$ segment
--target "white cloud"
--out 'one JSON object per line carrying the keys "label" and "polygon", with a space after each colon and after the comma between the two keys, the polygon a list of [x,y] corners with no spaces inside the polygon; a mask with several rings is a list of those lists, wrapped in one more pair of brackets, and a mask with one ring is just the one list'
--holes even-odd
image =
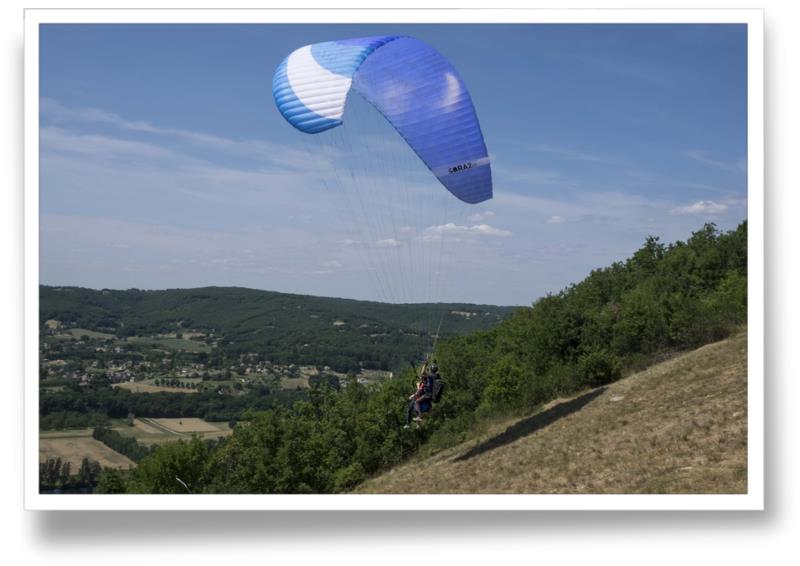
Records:
{"label": "white cloud", "polygon": [[102,135],[90,134],[75,134],[60,128],[44,127],[40,129],[40,141],[42,152],[53,151],[61,153],[111,157],[144,158],[151,159],[158,158],[177,157],[177,153],[154,144],[115,138]]}
{"label": "white cloud", "polygon": [[[151,223],[165,222],[186,225],[209,225],[224,217],[234,219],[240,229],[243,225],[286,224],[287,219],[319,219],[311,229],[328,226],[336,205],[329,193],[320,198],[320,180],[326,174],[321,171],[299,171],[291,165],[291,159],[279,164],[259,162],[252,164],[230,162],[222,152],[194,152],[195,147],[169,145],[170,141],[151,135],[136,140],[124,137],[124,133],[98,133],[68,130],[61,127],[45,126],[40,129],[40,182],[43,206],[49,211],[62,211],[65,205],[73,211],[113,217],[148,218]],[[86,111],[87,116],[105,117],[102,111]]]}
{"label": "white cloud", "polygon": [[698,201],[690,205],[673,208],[671,212],[674,214],[698,215],[713,216],[723,214],[728,210],[728,206],[726,204],[718,203],[711,201]]}
{"label": "white cloud", "polygon": [[[308,154],[304,151],[290,148],[263,140],[249,139],[234,139],[203,132],[155,126],[145,121],[130,120],[114,113],[95,108],[75,108],[67,107],[52,99],[43,99],[40,106],[42,118],[58,124],[69,122],[80,123],[108,124],[127,131],[169,137],[183,141],[197,147],[239,157],[246,157],[286,169],[304,170],[308,168]],[[336,148],[326,147],[324,151],[319,152],[315,157],[318,166],[328,166],[339,157]]]}
{"label": "white cloud", "polygon": [[425,229],[420,239],[424,241],[437,241],[445,238],[449,239],[460,240],[478,236],[491,236],[504,237],[511,236],[513,232],[496,228],[486,224],[482,224],[469,226],[458,225],[454,223],[449,223],[441,225],[431,226]]}
{"label": "white cloud", "polygon": [[399,241],[393,238],[387,238],[389,239],[384,239],[376,241],[375,244],[376,247],[396,247],[402,245]]}
{"label": "white cloud", "polygon": [[746,197],[730,196],[725,198],[722,203],[729,206],[747,206],[747,201]]}
{"label": "white cloud", "polygon": [[556,215],[552,215],[554,216],[549,217],[546,222],[548,224],[557,224],[562,223],[564,222],[564,218],[562,216]]}
{"label": "white cloud", "polygon": [[512,235],[513,234],[509,231],[495,228],[486,224],[482,224],[471,226],[469,229],[471,232],[476,233],[493,236],[503,236],[503,237]]}

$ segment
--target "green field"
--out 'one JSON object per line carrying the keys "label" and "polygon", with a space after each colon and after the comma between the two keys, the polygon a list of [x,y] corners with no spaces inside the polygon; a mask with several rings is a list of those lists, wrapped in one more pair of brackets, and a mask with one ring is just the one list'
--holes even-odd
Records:
{"label": "green field", "polygon": [[117,340],[116,335],[80,328],[71,328],[51,336],[48,338],[56,341],[73,340],[79,340],[85,336],[91,339],[104,340]]}
{"label": "green field", "polygon": [[204,439],[210,439],[230,435],[232,430],[227,423],[215,422],[208,422],[198,418],[185,417],[187,418],[136,418],[132,427],[124,420],[114,420],[112,428],[122,435],[136,438],[137,442],[147,445],[167,443],[182,439],[187,440],[196,435]]}
{"label": "green field", "polygon": [[64,331],[65,333],[75,339],[79,339],[83,337],[83,336],[87,336],[92,339],[112,340],[116,340],[117,338],[114,334],[104,333],[81,328],[75,328]]}

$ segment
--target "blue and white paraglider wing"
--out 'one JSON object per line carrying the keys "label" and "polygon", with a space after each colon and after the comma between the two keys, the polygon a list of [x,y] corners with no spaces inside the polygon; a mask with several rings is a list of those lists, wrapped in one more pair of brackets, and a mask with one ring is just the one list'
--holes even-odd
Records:
{"label": "blue and white paraglider wing", "polygon": [[492,197],[491,169],[487,150],[472,101],[465,84],[453,66],[437,51],[419,40],[401,36],[381,36],[319,43],[299,48],[290,54],[277,69],[273,78],[273,95],[279,111],[294,127],[306,133],[319,133],[342,124],[346,100],[351,87],[374,106],[392,125],[445,187],[460,200],[469,203],[479,203]]}

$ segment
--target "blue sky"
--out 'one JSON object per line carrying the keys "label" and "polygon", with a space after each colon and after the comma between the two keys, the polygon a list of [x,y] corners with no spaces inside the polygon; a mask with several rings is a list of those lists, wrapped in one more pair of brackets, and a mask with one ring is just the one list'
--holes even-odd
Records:
{"label": "blue sky", "polygon": [[[667,242],[686,238],[709,220],[728,230],[746,218],[746,27],[733,25],[82,25],[46,25],[40,33],[40,274],[42,283],[103,288],[163,288],[229,285],[331,296],[397,301],[440,300],[523,305],[585,277],[591,270],[628,257],[652,233]],[[385,34],[409,34],[434,46],[457,68],[469,88],[492,160],[495,198],[472,208],[456,202],[373,110],[357,100],[348,102],[344,125],[327,137],[303,135],[291,128],[276,111],[271,94],[272,71],[288,53],[301,45],[334,39]],[[348,182],[351,171],[359,175],[360,188]],[[416,203],[416,214],[402,207]]]}

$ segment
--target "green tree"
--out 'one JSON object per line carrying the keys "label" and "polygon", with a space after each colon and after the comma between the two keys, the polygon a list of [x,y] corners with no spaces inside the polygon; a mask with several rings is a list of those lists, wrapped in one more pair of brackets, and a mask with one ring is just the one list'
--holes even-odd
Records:
{"label": "green tree", "polygon": [[488,373],[486,386],[483,395],[483,400],[485,405],[493,407],[514,403],[519,397],[526,380],[529,376],[525,369],[512,354],[506,354],[492,365]]}
{"label": "green tree", "polygon": [[71,474],[71,464],[68,460],[62,464],[61,468],[60,475],[58,482],[61,486],[66,485],[70,482]]}
{"label": "green tree", "polygon": [[162,494],[177,493],[187,493],[187,486],[190,493],[198,493],[202,491],[209,457],[209,449],[198,437],[194,436],[190,441],[180,441],[159,446],[154,453],[140,462],[134,472],[129,489],[136,493],[158,493]]}
{"label": "green tree", "polygon": [[126,481],[122,471],[111,468],[104,468],[99,480],[95,493],[102,494],[120,494],[128,492],[127,491]]}

